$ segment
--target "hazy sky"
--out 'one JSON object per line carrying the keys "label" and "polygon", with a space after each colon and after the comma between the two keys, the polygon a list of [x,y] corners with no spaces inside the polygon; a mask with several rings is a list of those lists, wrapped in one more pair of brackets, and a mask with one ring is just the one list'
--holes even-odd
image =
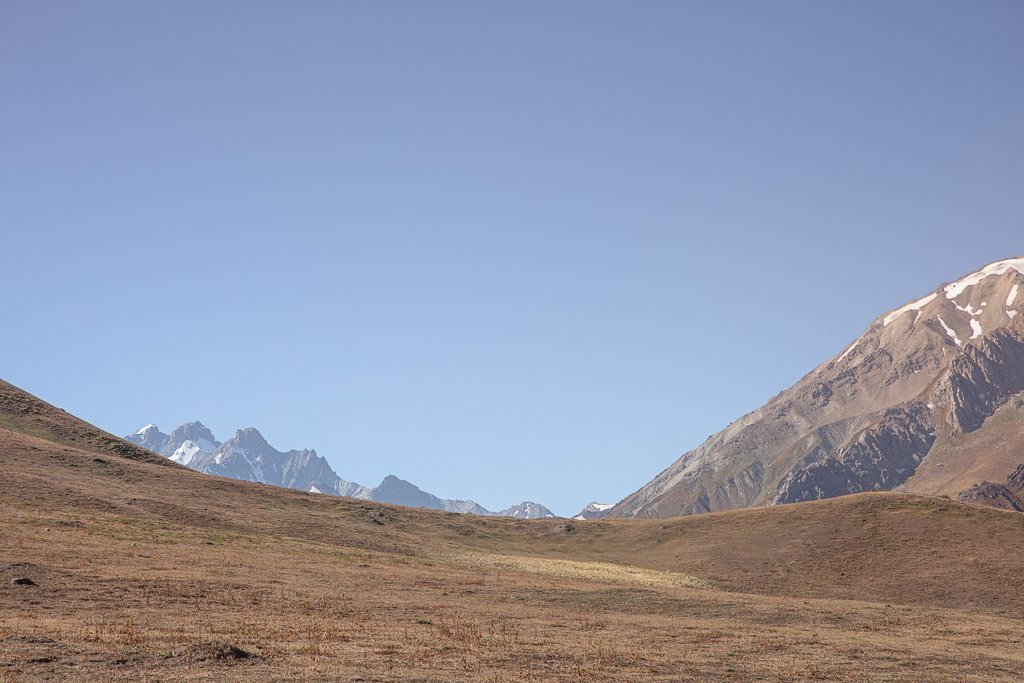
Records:
{"label": "hazy sky", "polygon": [[199,418],[220,438],[253,424],[278,448],[316,448],[344,478],[371,485],[393,472],[440,496],[471,498],[492,509],[530,498],[568,515],[589,501],[616,502],[707,437],[845,347],[876,316],[988,262],[1024,252],[1024,4],[1017,2],[348,2],[0,2],[0,354],[3,378],[119,435],[154,420],[164,429]]}

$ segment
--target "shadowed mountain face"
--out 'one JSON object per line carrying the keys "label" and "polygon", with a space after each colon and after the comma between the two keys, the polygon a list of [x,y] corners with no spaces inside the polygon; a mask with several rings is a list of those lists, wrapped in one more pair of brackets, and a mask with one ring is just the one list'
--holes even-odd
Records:
{"label": "shadowed mountain face", "polygon": [[1024,463],[1016,468],[1002,484],[983,482],[976,484],[958,495],[958,500],[965,502],[970,502],[1002,509],[1024,512]]}
{"label": "shadowed mountain face", "polygon": [[618,517],[661,517],[812,500],[868,491],[897,489],[930,494],[955,494],[984,479],[1003,480],[1024,458],[1024,402],[1024,315],[1024,257],[994,263],[875,320],[848,348],[755,411],[743,417],[680,458],[648,484],[616,505],[609,514]]}
{"label": "shadowed mountain face", "polygon": [[237,431],[233,437],[222,443],[216,440],[211,431],[200,422],[190,422],[173,430],[170,435],[163,434],[155,424],[147,425],[125,439],[162,455],[168,459],[203,473],[297,489],[309,492],[345,496],[399,505],[482,515],[534,518],[555,517],[545,506],[527,501],[498,512],[491,512],[471,500],[441,499],[393,475],[389,475],[376,487],[367,487],[340,478],[325,459],[312,450],[277,451],[267,442],[256,428],[251,427]]}

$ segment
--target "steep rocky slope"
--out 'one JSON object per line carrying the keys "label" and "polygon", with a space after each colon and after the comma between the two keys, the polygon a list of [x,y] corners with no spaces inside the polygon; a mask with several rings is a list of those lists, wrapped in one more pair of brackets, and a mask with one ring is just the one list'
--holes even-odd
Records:
{"label": "steep rocky slope", "polygon": [[746,415],[683,456],[646,485],[614,506],[611,517],[660,517],[811,500],[867,491],[900,489],[915,492],[953,495],[985,478],[1001,480],[1024,460],[1024,442],[1006,438],[1024,431],[1019,397],[1024,388],[1024,301],[1024,257],[997,262],[876,319],[849,347],[751,414]]}

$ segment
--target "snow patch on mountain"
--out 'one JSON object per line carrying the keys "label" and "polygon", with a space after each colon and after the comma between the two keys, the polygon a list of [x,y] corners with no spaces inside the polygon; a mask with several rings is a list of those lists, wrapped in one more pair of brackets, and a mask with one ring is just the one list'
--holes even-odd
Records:
{"label": "snow patch on mountain", "polygon": [[191,440],[185,440],[168,458],[183,465],[188,466],[198,453],[212,453],[214,449],[210,443],[206,442],[208,447],[204,448],[203,445],[197,443]]}
{"label": "snow patch on mountain", "polygon": [[1013,268],[1024,276],[1024,258],[1016,258],[996,262],[988,265],[980,270],[944,287],[947,299],[954,299],[971,287],[979,283],[986,278],[993,275],[1001,275]]}
{"label": "snow patch on mountain", "polygon": [[937,319],[945,331],[948,336],[955,342],[958,347],[962,346],[962,342],[958,337],[955,331],[948,326],[940,315]]}
{"label": "snow patch on mountain", "polygon": [[910,303],[890,313],[883,318],[883,326],[886,327],[906,312],[913,310],[918,311],[932,301],[937,297],[937,293],[933,293],[916,301]]}
{"label": "snow patch on mountain", "polygon": [[861,340],[860,338],[856,339],[851,345],[847,347],[845,351],[841,354],[837,360],[841,360],[843,359],[858,346]]}
{"label": "snow patch on mountain", "polygon": [[614,506],[614,504],[604,504],[595,502],[591,502],[582,510],[571,519],[578,520],[589,520],[604,518]]}

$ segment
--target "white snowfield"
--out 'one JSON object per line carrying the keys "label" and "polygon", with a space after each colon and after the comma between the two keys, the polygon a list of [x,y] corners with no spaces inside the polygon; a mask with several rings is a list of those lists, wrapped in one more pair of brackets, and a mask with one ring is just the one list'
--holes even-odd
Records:
{"label": "white snowfield", "polygon": [[196,442],[191,440],[185,440],[177,450],[168,458],[183,465],[188,466],[198,453],[212,453],[214,449],[210,443],[202,440],[208,448],[204,448],[202,444]]}
{"label": "white snowfield", "polygon": [[[982,310],[974,310],[972,305],[961,306],[954,300],[968,289],[990,276],[1003,274],[1011,270],[1015,270],[1024,276],[1024,258],[1016,258],[996,262],[988,265],[980,270],[946,286],[942,290],[955,307],[973,317],[981,314]],[[921,314],[921,309],[937,298],[939,292],[935,292],[891,312],[883,317],[883,327],[886,327],[905,313],[914,310]],[[1006,306],[1011,306],[1016,299],[1019,287],[1015,283],[1007,299]],[[972,319],[970,324],[974,333],[971,338],[981,336],[980,323]],[[951,337],[956,337],[940,317],[940,322]],[[1016,312],[1007,311],[1008,316],[1012,319]],[[852,346],[840,357],[844,357],[853,348]]]}
{"label": "white snowfield", "polygon": [[[135,434],[140,435],[144,434],[151,429],[156,429],[157,425],[151,423],[144,426],[135,432]],[[1010,305],[1009,303],[1006,305]]]}
{"label": "white snowfield", "polygon": [[964,292],[968,288],[979,283],[984,279],[993,275],[1001,275],[1012,269],[1024,275],[1024,257],[995,262],[968,276],[946,286],[944,290],[948,299],[954,299]]}
{"label": "white snowfield", "polygon": [[886,327],[906,312],[913,310],[918,311],[932,301],[937,297],[937,293],[933,293],[923,298],[906,305],[901,308],[896,310],[884,317],[882,326]]}

